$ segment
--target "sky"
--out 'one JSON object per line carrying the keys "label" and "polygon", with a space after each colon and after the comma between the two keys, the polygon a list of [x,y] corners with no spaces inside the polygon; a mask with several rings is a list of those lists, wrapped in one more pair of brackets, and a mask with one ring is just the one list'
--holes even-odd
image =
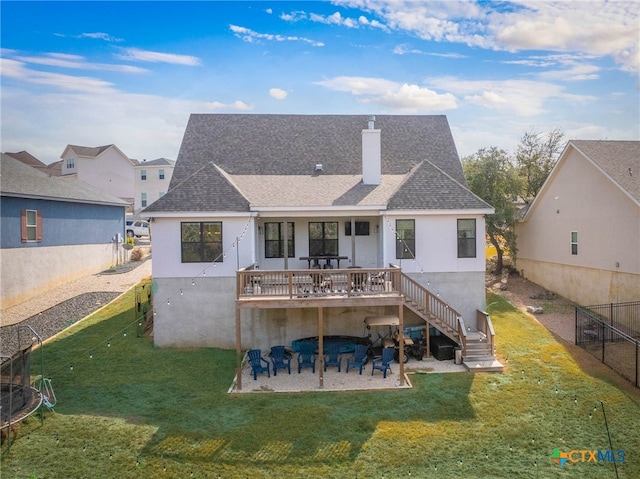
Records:
{"label": "sky", "polygon": [[640,1],[580,0],[446,1],[361,0],[305,1],[89,2],[16,2],[0,1],[1,152],[27,151],[46,164],[57,161],[67,145],[98,146],[114,144],[133,160],[176,159],[190,113],[296,114],[363,114],[363,129],[370,114],[446,115],[461,158],[476,153],[480,148],[497,147],[513,154],[524,133],[546,133],[559,127],[567,139],[640,140],[639,48],[640,40]]}

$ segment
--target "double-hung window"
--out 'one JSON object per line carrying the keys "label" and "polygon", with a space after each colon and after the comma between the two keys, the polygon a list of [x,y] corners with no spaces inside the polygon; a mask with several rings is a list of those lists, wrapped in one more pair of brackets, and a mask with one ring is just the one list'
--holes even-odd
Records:
{"label": "double-hung window", "polygon": [[21,215],[21,242],[42,242],[42,216],[40,211],[36,210],[22,210]]}
{"label": "double-hung window", "polygon": [[69,169],[74,169],[75,165],[74,158],[68,158],[66,161],[66,168]]}
{"label": "double-hung window", "polygon": [[222,245],[222,222],[183,222],[181,225],[181,243],[182,263],[201,262],[223,262]]}
{"label": "double-hung window", "polygon": [[415,258],[415,220],[411,219],[396,219],[396,259],[411,259]]}
{"label": "double-hung window", "polygon": [[159,172],[159,178],[160,180],[164,180],[165,178],[165,173],[164,169],[160,169]]}
{"label": "double-hung window", "polygon": [[573,231],[572,233],[571,231],[571,254],[574,255],[578,255],[578,233],[577,231]]}
{"label": "double-hung window", "polygon": [[338,222],[309,222],[309,256],[334,256],[338,255]]}
{"label": "double-hung window", "polygon": [[143,180],[143,181],[147,179],[147,173],[146,169],[142,169],[141,172],[141,180]]}
{"label": "double-hung window", "polygon": [[457,252],[458,258],[476,258],[476,219],[457,219]]}
{"label": "double-hung window", "polygon": [[[265,225],[265,258],[284,258],[284,246],[285,242],[284,237],[284,223],[280,222],[267,222]],[[294,222],[288,222],[287,227],[287,251],[288,257],[295,257],[295,247]]]}
{"label": "double-hung window", "polygon": [[147,193],[143,192],[141,194],[141,205],[142,207],[146,207],[147,205]]}

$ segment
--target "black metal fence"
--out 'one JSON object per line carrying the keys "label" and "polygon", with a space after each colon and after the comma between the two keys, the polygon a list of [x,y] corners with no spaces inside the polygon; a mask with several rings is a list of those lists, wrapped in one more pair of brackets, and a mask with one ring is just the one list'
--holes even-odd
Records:
{"label": "black metal fence", "polygon": [[576,307],[575,314],[576,325],[575,332],[575,340],[576,344],[592,354],[640,388],[640,302],[630,302],[582,307]]}

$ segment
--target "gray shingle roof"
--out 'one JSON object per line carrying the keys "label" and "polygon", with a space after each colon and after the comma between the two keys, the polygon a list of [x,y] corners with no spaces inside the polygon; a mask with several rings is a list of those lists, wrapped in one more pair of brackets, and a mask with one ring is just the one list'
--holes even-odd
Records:
{"label": "gray shingle roof", "polygon": [[147,166],[168,166],[172,167],[175,166],[176,161],[175,160],[171,160],[164,158],[157,158],[159,159],[151,160],[145,160],[136,164],[136,166],[142,167]]}
{"label": "gray shingle roof", "polygon": [[637,200],[640,201],[640,141],[617,141],[595,140],[572,140],[570,143],[597,165],[614,181],[624,190]]}
{"label": "gray shingle roof", "polygon": [[452,178],[433,164],[425,161],[415,168],[398,191],[390,200],[388,205],[388,209],[484,209],[492,207],[473,193],[467,188]]}
{"label": "gray shingle roof", "polygon": [[115,145],[108,145],[96,147],[90,147],[75,145],[69,145],[67,146],[79,156],[92,157],[97,157],[106,150]]}
{"label": "gray shingle roof", "polygon": [[[376,117],[375,128],[381,130],[382,183],[378,186],[362,185],[362,130],[367,128],[368,117],[364,115],[258,115],[192,114],[187,126],[168,192],[144,211],[149,213],[168,211],[247,211],[248,207],[359,206],[386,206],[397,208],[448,208],[473,209],[490,207],[468,190],[454,142],[445,116],[410,116],[384,115]],[[316,164],[323,164],[322,173],[313,172]]]}
{"label": "gray shingle roof", "polygon": [[119,206],[128,206],[126,202],[81,181],[53,176],[40,171],[4,154],[0,154],[0,195],[6,196],[52,200],[57,201],[70,201],[82,203],[99,204]]}

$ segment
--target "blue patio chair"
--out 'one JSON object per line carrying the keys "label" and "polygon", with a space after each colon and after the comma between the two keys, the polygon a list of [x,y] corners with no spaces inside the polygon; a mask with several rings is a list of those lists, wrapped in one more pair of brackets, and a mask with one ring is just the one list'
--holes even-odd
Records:
{"label": "blue patio chair", "polygon": [[337,342],[333,342],[329,343],[325,351],[324,360],[324,371],[326,372],[328,366],[337,366],[339,373],[341,370],[341,344]]}
{"label": "blue patio chair", "polygon": [[270,354],[274,376],[277,376],[277,369],[284,369],[288,370],[288,373],[291,374],[290,370],[290,366],[291,354],[287,351],[286,351],[285,346],[278,345],[280,346],[272,346]]}
{"label": "blue patio chair", "polygon": [[314,374],[315,372],[315,364],[316,360],[315,347],[312,343],[303,342],[301,345],[298,355],[298,371],[300,374],[302,367],[311,367]]}
{"label": "blue patio chair", "polygon": [[390,363],[394,360],[395,349],[391,347],[387,347],[382,349],[382,356],[374,358],[372,362],[372,376],[376,369],[383,372],[383,377],[386,378],[387,371],[391,372]]}
{"label": "blue patio chair", "polygon": [[368,358],[367,353],[368,348],[367,345],[361,344],[357,344],[355,347],[354,353],[347,361],[347,365],[346,372],[348,373],[350,367],[359,367],[359,373],[361,376],[363,368],[366,363]]}
{"label": "blue patio chair", "polygon": [[[257,380],[257,373],[267,372],[269,378],[270,374],[269,362],[261,357],[261,350],[257,349],[253,349],[248,351],[248,356],[249,362],[251,366],[254,380]],[[263,363],[265,364],[263,367]]]}

